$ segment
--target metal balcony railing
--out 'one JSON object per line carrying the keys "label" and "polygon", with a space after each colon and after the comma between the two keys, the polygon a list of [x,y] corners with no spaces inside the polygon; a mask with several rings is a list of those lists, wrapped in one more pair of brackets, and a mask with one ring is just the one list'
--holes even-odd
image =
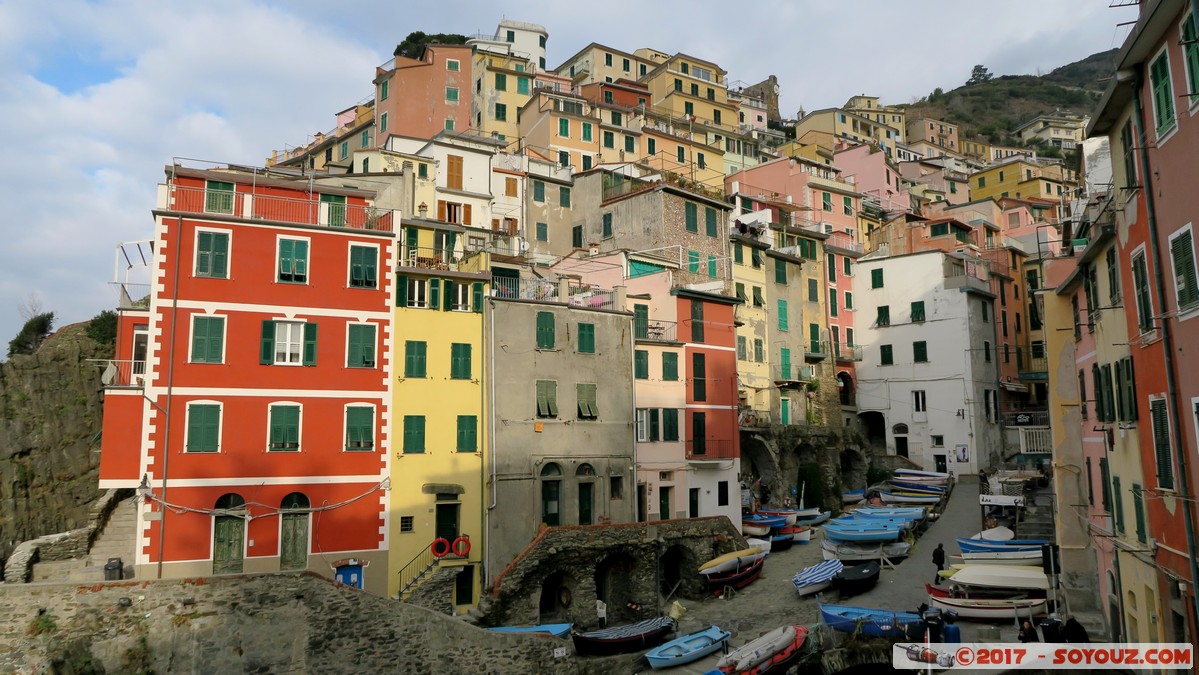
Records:
{"label": "metal balcony railing", "polygon": [[634,339],[643,340],[665,341],[672,342],[677,340],[677,323],[670,321],[653,320],[639,321],[634,319]]}
{"label": "metal balcony railing", "polygon": [[119,387],[144,388],[146,378],[146,362],[142,360],[94,360],[98,364],[104,364],[101,379],[102,384],[107,387]]}
{"label": "metal balcony railing", "polygon": [[1043,373],[1048,371],[1047,358],[1044,356],[1025,357],[1020,367],[1020,372],[1039,373]]}
{"label": "metal balcony railing", "polygon": [[772,379],[777,382],[807,382],[815,379],[815,367],[796,364],[782,364],[771,367],[771,373]]}
{"label": "metal balcony railing", "polygon": [[454,271],[458,269],[459,258],[454,257],[454,251],[442,248],[405,246],[401,254],[400,266],[414,268],[433,270]]}
{"label": "metal balcony railing", "polygon": [[833,343],[832,345],[835,358],[839,361],[846,362],[850,361],[859,362],[863,360],[863,347],[839,343]]}
{"label": "metal balcony railing", "polygon": [[153,287],[149,284],[134,283],[122,282],[112,282],[117,289],[118,297],[118,309],[148,309],[150,305],[150,294]]}
{"label": "metal balcony railing", "polygon": [[579,306],[592,309],[605,309],[609,310],[616,309],[616,294],[614,290],[590,287],[572,286],[569,290],[569,304],[573,306]]}
{"label": "metal balcony railing", "polygon": [[517,279],[505,277],[493,277],[491,287],[493,296],[499,298],[543,301],[548,302],[559,302],[559,287],[557,283],[540,279]]}
{"label": "metal balcony railing", "polygon": [[1050,420],[1048,410],[1025,410],[1023,411],[1009,411],[1003,413],[1003,421],[1006,426],[1050,426]]}
{"label": "metal balcony railing", "polygon": [[734,445],[732,440],[701,439],[693,439],[686,441],[686,453],[688,459],[699,460],[733,458]]}
{"label": "metal balcony railing", "polygon": [[811,358],[824,359],[829,353],[829,343],[825,340],[809,340],[804,343],[804,350],[805,358]]}
{"label": "metal balcony railing", "polygon": [[296,199],[233,191],[213,190],[172,185],[172,197],[170,209],[186,213],[228,216],[305,225],[386,231],[393,232],[398,221],[398,214],[392,210],[374,207],[323,202],[318,199]]}

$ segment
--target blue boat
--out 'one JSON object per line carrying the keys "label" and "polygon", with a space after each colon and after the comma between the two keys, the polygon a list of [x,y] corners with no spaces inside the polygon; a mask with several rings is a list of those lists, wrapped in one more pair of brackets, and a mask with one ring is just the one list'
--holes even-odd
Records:
{"label": "blue boat", "polygon": [[568,623],[562,623],[560,624],[550,624],[527,626],[515,626],[493,627],[488,629],[497,632],[514,633],[537,634],[547,634],[556,637],[565,637],[570,631],[572,624]]}
{"label": "blue boat", "polygon": [[826,526],[826,530],[830,527],[848,530],[896,529],[904,529],[907,521],[893,522],[883,519],[860,519],[848,517],[842,517],[830,521]]}
{"label": "blue boat", "polygon": [[797,525],[817,525],[828,521],[831,516],[831,511],[823,511],[814,516],[804,517],[799,517],[795,520]]}
{"label": "blue boat", "polygon": [[928,515],[925,507],[888,507],[868,506],[863,508],[858,509],[853,513],[859,513],[914,516],[920,520]]}
{"label": "blue boat", "polygon": [[971,553],[1005,551],[1023,551],[1040,550],[1041,546],[1050,542],[1042,540],[1016,540],[996,541],[981,539],[958,538],[957,541],[962,553]]}
{"label": "blue boat", "polygon": [[788,532],[787,533],[773,534],[768,537],[771,542],[771,553],[775,552],[790,549],[794,543],[793,533]]}
{"label": "blue boat", "polygon": [[894,516],[859,515],[855,514],[848,514],[829,521],[830,524],[855,527],[868,526],[879,526],[888,525],[908,529],[912,527],[915,521],[909,518]]}
{"label": "blue boat", "polygon": [[944,494],[946,491],[946,487],[905,481],[898,479],[893,479],[889,482],[895,489],[912,492],[931,494]]}
{"label": "blue boat", "polygon": [[847,528],[829,523],[825,528],[825,536],[827,540],[846,542],[883,542],[898,541],[903,530],[897,527],[893,528],[881,527],[869,529],[853,528]]}
{"label": "blue boat", "polygon": [[820,604],[821,619],[824,624],[835,630],[848,633],[859,633],[875,637],[902,638],[908,636],[908,626],[920,627],[922,619],[918,614],[907,612],[898,612],[849,606]]}
{"label": "blue boat", "polygon": [[843,491],[842,498],[844,504],[854,504],[865,498],[865,489],[861,489],[857,490],[853,490]]}
{"label": "blue boat", "polygon": [[682,636],[652,649],[644,656],[654,670],[677,666],[693,662],[724,647],[732,634],[714,625],[702,630]]}
{"label": "blue boat", "polygon": [[772,516],[761,514],[751,514],[742,516],[742,521],[772,528],[772,529],[786,527],[787,516]]}
{"label": "blue boat", "polygon": [[904,514],[897,514],[877,513],[870,511],[858,511],[850,514],[855,520],[867,522],[877,520],[901,523],[905,523],[911,526],[923,519],[919,516]]}

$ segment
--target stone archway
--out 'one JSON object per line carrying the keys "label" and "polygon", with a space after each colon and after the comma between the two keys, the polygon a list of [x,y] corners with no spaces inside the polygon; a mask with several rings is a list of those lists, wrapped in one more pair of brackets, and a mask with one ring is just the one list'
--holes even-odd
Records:
{"label": "stone archway", "polygon": [[659,592],[667,601],[681,597],[688,598],[703,598],[705,594],[704,586],[695,571],[701,563],[692,549],[682,544],[676,544],[666,549],[658,558]]}
{"label": "stone archway", "polygon": [[542,582],[539,603],[539,623],[553,623],[558,622],[569,617],[574,603],[574,596],[577,585],[574,580],[564,572],[558,570],[546,577]]}
{"label": "stone archway", "polygon": [[886,420],[882,412],[876,411],[864,411],[859,413],[858,417],[866,431],[866,435],[869,445],[880,455],[885,454],[886,442]]}
{"label": "stone archway", "polygon": [[837,373],[837,380],[838,392],[841,405],[852,406],[856,404],[856,392],[852,375],[847,371],[841,371]]}
{"label": "stone archway", "polygon": [[869,460],[865,454],[858,448],[851,446],[842,447],[840,455],[840,467],[842,487],[845,490],[859,489],[866,486]]}
{"label": "stone archway", "polygon": [[757,434],[744,432],[741,436],[741,475],[750,477],[750,482],[760,479],[760,487],[765,488],[768,497],[782,499],[783,495],[783,474],[773,445]]}
{"label": "stone archway", "polygon": [[637,597],[633,585],[634,572],[637,566],[634,558],[626,552],[620,551],[608,555],[595,566],[594,577],[596,598],[606,604],[609,620],[623,616],[629,603],[644,603],[648,598]]}

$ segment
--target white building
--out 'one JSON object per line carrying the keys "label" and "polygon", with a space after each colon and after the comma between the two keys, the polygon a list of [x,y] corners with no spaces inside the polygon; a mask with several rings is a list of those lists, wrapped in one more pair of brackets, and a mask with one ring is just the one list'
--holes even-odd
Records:
{"label": "white building", "polygon": [[858,407],[861,418],[876,438],[884,428],[887,454],[905,456],[927,470],[973,473],[999,462],[1002,446],[998,406],[997,352],[989,275],[985,261],[960,253],[935,250],[887,257],[864,257],[857,262],[855,282],[858,342],[868,346],[858,368]]}

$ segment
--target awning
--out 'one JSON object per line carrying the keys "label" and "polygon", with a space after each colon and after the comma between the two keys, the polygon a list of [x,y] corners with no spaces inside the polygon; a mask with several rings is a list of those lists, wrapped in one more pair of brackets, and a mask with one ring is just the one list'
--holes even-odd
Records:
{"label": "awning", "polygon": [[1029,389],[1027,385],[1014,382],[1002,382],[1001,387],[1006,390],[1021,393],[1028,393]]}

